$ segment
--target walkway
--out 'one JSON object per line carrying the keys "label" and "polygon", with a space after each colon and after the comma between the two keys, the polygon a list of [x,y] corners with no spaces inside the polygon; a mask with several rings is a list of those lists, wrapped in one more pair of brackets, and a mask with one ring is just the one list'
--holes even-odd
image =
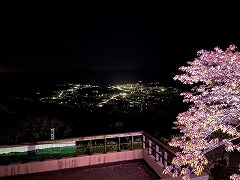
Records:
{"label": "walkway", "polygon": [[101,166],[99,165],[90,167],[80,168],[71,169],[58,171],[43,173],[27,175],[23,175],[14,177],[6,177],[2,179],[5,180],[44,180],[67,180],[65,179],[74,180],[141,180],[158,180],[160,179],[150,167],[143,161],[130,161],[132,162],[118,163]]}

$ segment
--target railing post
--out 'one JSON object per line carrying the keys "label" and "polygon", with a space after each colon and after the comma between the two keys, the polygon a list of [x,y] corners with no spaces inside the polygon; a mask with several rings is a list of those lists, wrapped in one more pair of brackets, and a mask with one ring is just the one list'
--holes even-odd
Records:
{"label": "railing post", "polygon": [[149,145],[148,154],[151,155],[152,153],[152,142],[153,141],[149,140]]}
{"label": "railing post", "polygon": [[165,159],[167,159],[167,152],[165,150],[164,153],[164,168],[168,167],[167,166],[167,161]]}
{"label": "railing post", "polygon": [[89,155],[92,155],[92,141],[90,139],[89,144]]}
{"label": "railing post", "polygon": [[142,147],[144,150],[146,146],[145,145],[146,138],[143,134],[143,142]]}
{"label": "railing post", "polygon": [[104,140],[104,152],[105,154],[107,152],[106,147],[106,142],[107,144],[106,139],[105,137]]}
{"label": "railing post", "polygon": [[118,152],[122,151],[121,150],[120,145],[121,141],[120,143],[120,137],[118,137]]}
{"label": "railing post", "polygon": [[131,150],[133,150],[134,146],[133,148],[133,143],[134,139],[132,135],[131,137]]}
{"label": "railing post", "polygon": [[162,154],[162,150],[158,153],[160,153],[160,160],[158,160],[162,163],[163,163],[162,159],[163,161]]}
{"label": "railing post", "polygon": [[155,157],[156,161],[159,161],[159,153],[158,155],[159,151],[159,147],[160,146],[156,145],[156,159]]}

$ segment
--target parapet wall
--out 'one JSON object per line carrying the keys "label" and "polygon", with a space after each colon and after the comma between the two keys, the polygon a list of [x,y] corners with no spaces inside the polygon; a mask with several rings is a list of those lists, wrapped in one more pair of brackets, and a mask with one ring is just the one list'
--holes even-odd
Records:
{"label": "parapet wall", "polygon": [[12,176],[24,174],[38,173],[42,172],[60,170],[64,169],[80,167],[92,165],[96,165],[105,163],[109,163],[116,162],[132,160],[143,159],[143,151],[144,150],[140,149],[139,150],[135,150],[129,151],[129,150],[118,152],[109,152],[105,154],[95,154],[86,156],[70,157],[59,159],[34,162],[33,162],[14,164],[4,166],[0,166],[0,177],[8,176]]}
{"label": "parapet wall", "polygon": [[[43,172],[61,170],[65,169],[81,167],[85,167],[93,165],[97,165],[107,163],[119,162],[124,161],[133,160],[144,159],[155,172],[164,180],[180,180],[183,178],[179,177],[173,178],[169,175],[163,175],[162,173],[164,165],[157,161],[153,155],[149,155],[147,149],[138,149],[136,150],[129,150],[118,152],[110,152],[103,154],[99,154],[87,155],[75,157],[70,157],[59,159],[41,161],[15,164],[8,165],[4,166],[4,165],[0,166],[0,177],[13,176],[26,174],[39,173]],[[204,173],[201,176],[191,175],[191,179],[196,180],[208,180],[208,175]]]}

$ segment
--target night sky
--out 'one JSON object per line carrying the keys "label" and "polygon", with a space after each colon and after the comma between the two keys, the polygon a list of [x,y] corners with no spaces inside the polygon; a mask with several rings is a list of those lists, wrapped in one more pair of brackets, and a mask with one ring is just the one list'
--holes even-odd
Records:
{"label": "night sky", "polygon": [[0,52],[0,72],[44,71],[87,69],[94,70],[141,69],[155,70],[161,72],[172,72],[172,74],[178,72],[178,67],[195,58],[197,51],[202,49],[213,50],[214,47],[218,46],[223,49],[233,44],[240,48],[240,36],[239,19],[240,15],[236,4],[208,5],[210,4],[178,4],[174,3],[164,4],[161,1],[115,0],[109,1],[86,1],[76,5],[47,8],[36,5],[29,5],[25,7],[2,7],[0,14],[1,19],[0,42],[1,47]]}

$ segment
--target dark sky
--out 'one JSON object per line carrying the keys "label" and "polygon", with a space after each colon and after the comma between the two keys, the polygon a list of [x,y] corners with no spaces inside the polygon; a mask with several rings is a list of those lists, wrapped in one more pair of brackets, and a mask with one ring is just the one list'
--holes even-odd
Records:
{"label": "dark sky", "polygon": [[164,71],[177,72],[178,67],[195,58],[198,50],[203,49],[212,50],[217,46],[224,49],[231,44],[240,45],[239,11],[236,4],[208,5],[210,4],[177,4],[172,2],[167,5],[158,0],[153,1],[149,0],[144,1],[136,0],[112,0],[110,1],[84,1],[88,3],[82,3],[70,6],[64,4],[60,7],[41,7],[37,5],[30,5],[23,7],[2,6],[0,14],[1,21],[0,40],[0,72],[25,71],[44,71],[82,69],[95,69],[99,70],[104,69],[110,70],[121,69],[151,69],[159,71]]}

